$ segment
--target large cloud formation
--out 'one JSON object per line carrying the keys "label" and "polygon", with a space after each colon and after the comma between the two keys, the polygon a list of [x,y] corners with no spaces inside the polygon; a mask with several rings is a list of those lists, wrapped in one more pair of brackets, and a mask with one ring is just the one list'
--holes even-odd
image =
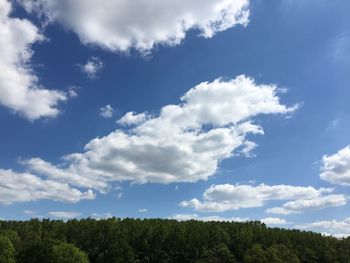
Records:
{"label": "large cloud formation", "polygon": [[329,182],[333,184],[336,184],[350,186],[350,145],[338,151],[338,152],[333,155],[327,156],[328,155],[323,156],[322,161],[323,165],[321,171],[320,177],[324,180]]}
{"label": "large cloud formation", "polygon": [[64,168],[50,164],[38,158],[24,161],[24,163],[31,171],[60,180],[85,187],[94,187],[101,190],[112,181],[130,181],[138,183],[154,182],[159,183],[186,182],[195,182],[206,179],[215,173],[221,160],[228,158],[242,150],[246,153],[246,147],[252,150],[251,143],[246,138],[246,134],[263,134],[263,128],[251,122],[251,118],[260,114],[284,114],[292,112],[296,107],[288,108],[280,103],[276,93],[276,85],[258,85],[251,79],[244,76],[240,76],[235,79],[227,81],[219,79],[212,82],[204,82],[189,90],[181,99],[181,104],[175,105],[167,105],[160,110],[159,116],[151,116],[141,112],[142,118],[133,117],[126,122],[126,116],[131,116],[129,112],[119,121],[124,125],[130,125],[125,129],[118,129],[107,136],[91,140],[85,147],[85,152],[71,154],[64,157],[68,165]]}
{"label": "large cloud formation", "polygon": [[[53,164],[40,158],[21,160],[21,164],[27,169],[27,173],[19,173],[8,170],[0,170],[0,202],[7,204],[20,201],[31,201],[43,199],[48,199],[65,202],[77,202],[82,199],[91,199],[95,197],[93,190],[103,193],[107,192],[116,182],[127,181],[135,183],[155,183],[194,182],[201,180],[206,180],[216,172],[221,161],[236,155],[247,155],[257,145],[253,142],[248,140],[246,135],[263,134],[262,127],[254,123],[253,118],[263,114],[291,114],[297,107],[288,107],[280,103],[277,86],[273,85],[257,85],[253,79],[243,76],[239,76],[235,79],[227,80],[217,79],[212,82],[203,82],[188,91],[181,99],[180,104],[168,105],[164,106],[157,115],[151,115],[145,112],[139,114],[132,112],[126,113],[118,122],[120,127],[106,136],[93,139],[85,145],[83,152],[64,155],[62,163]],[[318,195],[321,190],[310,189]],[[88,189],[85,193],[79,189]],[[287,192],[291,189],[282,189]]]}
{"label": "large cloud formation", "polygon": [[12,7],[9,1],[5,0],[0,0],[0,48],[1,52],[0,59],[0,105],[7,107],[13,111],[22,115],[31,120],[34,120],[43,117],[55,117],[59,112],[56,105],[61,101],[65,101],[68,97],[66,93],[59,91],[46,89],[39,84],[38,78],[34,73],[29,63],[33,53],[31,49],[31,45],[39,41],[43,40],[44,37],[40,34],[37,27],[27,20],[14,18],[10,17]]}
{"label": "large cloud formation", "polygon": [[310,209],[324,208],[334,206],[346,205],[346,197],[343,195],[325,195],[331,193],[334,189],[326,188],[317,189],[311,186],[307,187],[284,185],[272,185],[261,184],[256,186],[252,185],[241,185],[224,184],[220,185],[213,185],[206,189],[203,195],[203,202],[195,198],[191,200],[181,202],[179,206],[193,208],[198,211],[205,212],[221,212],[246,208],[263,207],[268,201],[294,200],[289,202],[288,202],[281,208],[276,208],[268,209],[267,212],[285,214],[300,212]]}
{"label": "large cloud formation", "polygon": [[158,44],[173,45],[179,44],[189,29],[197,29],[203,37],[209,38],[219,32],[240,24],[245,26],[248,22],[249,13],[248,8],[249,0],[208,0],[199,2],[195,0],[180,1],[164,0],[155,0],[151,1],[143,0],[74,0],[18,0],[29,11],[33,11],[45,16],[52,21],[57,21],[76,33],[84,44],[93,44],[112,51],[126,51],[133,47],[142,52],[148,51]]}
{"label": "large cloud formation", "polygon": [[181,103],[176,105],[165,105],[157,116],[150,115],[146,113],[128,113],[119,121],[120,128],[106,136],[94,139],[85,145],[85,151],[81,153],[75,153],[64,156],[64,162],[56,165],[37,158],[28,159],[21,162],[30,172],[61,183],[65,183],[78,187],[98,190],[105,193],[114,182],[127,181],[137,183],[148,183],[196,182],[200,180],[206,180],[215,173],[221,161],[236,155],[249,153],[255,144],[247,139],[247,135],[263,134],[263,128],[253,122],[253,118],[262,114],[288,114],[294,111],[296,107],[288,107],[280,103],[277,93],[279,89],[274,85],[258,85],[252,79],[245,76],[240,76],[231,80],[216,79],[212,82],[204,82],[189,90],[181,99]]}

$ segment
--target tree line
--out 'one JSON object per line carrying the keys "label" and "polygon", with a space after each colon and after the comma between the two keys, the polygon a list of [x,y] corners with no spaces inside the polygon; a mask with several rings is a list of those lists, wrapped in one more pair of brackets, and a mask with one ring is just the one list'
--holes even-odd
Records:
{"label": "tree line", "polygon": [[63,221],[45,219],[41,220],[35,219],[28,221],[0,221],[0,263],[90,263],[118,263],[155,262],[232,263],[240,262],[245,263],[300,263],[304,262],[311,263],[350,263],[350,238],[339,239],[317,233],[295,230],[290,230],[275,228],[269,228],[263,223],[256,221],[240,223],[236,222],[204,222],[192,220],[180,222],[175,220],[155,219],[123,219],[113,218],[102,220],[89,219]]}

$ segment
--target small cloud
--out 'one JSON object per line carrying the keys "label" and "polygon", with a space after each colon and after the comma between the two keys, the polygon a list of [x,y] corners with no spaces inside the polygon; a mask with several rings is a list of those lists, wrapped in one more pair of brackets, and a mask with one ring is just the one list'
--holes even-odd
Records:
{"label": "small cloud", "polygon": [[68,211],[52,211],[48,213],[50,216],[61,219],[70,219],[75,218],[81,215],[81,213],[80,212]]}
{"label": "small cloud", "polygon": [[68,89],[67,93],[69,97],[70,98],[74,98],[78,96],[77,91],[79,88],[80,90],[80,87],[74,86],[70,86]]}
{"label": "small cloud", "polygon": [[127,112],[122,118],[117,121],[118,124],[129,126],[130,125],[138,125],[146,121],[148,117],[146,113],[143,113],[137,114],[134,112]]}
{"label": "small cloud", "polygon": [[120,199],[122,198],[123,194],[122,190],[124,189],[119,185],[115,186],[114,188],[117,193],[117,198]]}
{"label": "small cloud", "polygon": [[172,219],[179,221],[185,221],[194,220],[207,222],[208,221],[230,222],[244,222],[249,220],[249,218],[234,217],[230,217],[228,218],[214,215],[212,216],[200,216],[196,214],[175,214],[167,218]]}
{"label": "small cloud", "polygon": [[110,213],[99,214],[97,213],[92,213],[90,217],[97,220],[101,220],[111,218],[114,216]]}
{"label": "small cloud", "polygon": [[112,106],[108,104],[108,105],[105,106],[100,108],[100,114],[99,112],[100,116],[102,116],[104,118],[111,118],[113,116],[114,110]]}
{"label": "small cloud", "polygon": [[36,211],[30,210],[24,210],[23,213],[29,215],[33,215],[37,213]]}
{"label": "small cloud", "polygon": [[148,209],[144,208],[143,209],[139,209],[138,212],[143,213],[149,212],[148,211]]}
{"label": "small cloud", "polygon": [[103,69],[104,65],[101,59],[97,57],[92,57],[88,59],[88,60],[85,65],[80,65],[81,71],[86,74],[88,78],[93,79],[94,79],[97,77],[97,73]]}
{"label": "small cloud", "polygon": [[271,226],[280,225],[284,225],[289,224],[291,223],[285,220],[285,219],[273,217],[269,217],[259,220],[267,225],[273,225]]}

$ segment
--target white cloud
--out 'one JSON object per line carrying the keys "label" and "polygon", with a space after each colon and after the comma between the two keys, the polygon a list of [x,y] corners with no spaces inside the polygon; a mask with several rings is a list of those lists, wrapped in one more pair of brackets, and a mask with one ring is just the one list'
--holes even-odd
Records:
{"label": "white cloud", "polygon": [[55,90],[46,89],[39,84],[39,80],[31,66],[30,62],[33,52],[31,45],[44,39],[44,36],[39,33],[38,28],[29,21],[25,19],[12,18],[10,15],[12,7],[10,2],[6,0],[0,0],[0,48],[1,52],[0,59],[0,104],[25,117],[30,120],[34,120],[44,117],[56,117],[59,113],[57,106],[60,101],[64,101],[68,99],[68,95],[64,92]]}
{"label": "white cloud", "polygon": [[68,211],[52,211],[48,213],[50,214],[49,215],[56,218],[63,219],[70,219],[75,218],[81,215],[81,213],[80,212]]}
{"label": "white cloud", "polygon": [[100,220],[112,218],[114,216],[110,213],[99,214],[97,213],[92,213],[90,217],[97,220]]}
{"label": "white cloud", "polygon": [[211,216],[199,216],[196,214],[176,214],[171,216],[168,218],[180,221],[187,221],[191,220],[206,221],[210,221],[229,222],[244,222],[249,220],[249,218],[231,217],[227,218],[229,217]]}
{"label": "white cloud", "polygon": [[45,180],[32,174],[26,173],[17,173],[10,170],[6,170],[0,169],[0,203],[7,205],[17,202],[22,202],[42,200],[44,199],[65,202],[76,203],[83,199],[94,199],[95,196],[91,190],[84,192],[74,188],[71,188],[69,184],[50,180]]}
{"label": "white cloud", "polygon": [[129,125],[127,126],[134,125],[138,125],[146,121],[147,119],[148,118],[146,113],[143,113],[137,114],[134,112],[127,112],[122,118],[117,121],[118,124],[125,125]]}
{"label": "white cloud", "polygon": [[262,207],[269,201],[278,200],[301,200],[320,197],[324,194],[332,191],[332,189],[324,188],[317,189],[310,186],[306,187],[285,185],[273,185],[273,186],[262,184],[256,186],[250,185],[238,185],[225,184],[221,185],[213,185],[206,189],[203,195],[203,202],[197,199],[193,199],[189,201],[184,201],[179,204],[183,207],[191,207],[198,211],[207,212],[220,212],[245,208]]}
{"label": "white cloud", "polygon": [[347,202],[347,197],[343,195],[339,194],[332,194],[334,195],[330,195],[322,196],[310,199],[303,199],[292,201],[286,203],[281,207],[276,207],[268,209],[267,210],[268,213],[281,214],[285,214],[300,213],[307,210],[324,209],[324,208],[342,206],[346,204]]}
{"label": "white cloud", "polygon": [[55,166],[50,163],[43,160],[39,158],[33,158],[19,162],[30,170],[35,172],[37,174],[48,177],[49,179],[63,183],[68,183],[77,186],[86,188],[103,189],[107,188],[106,182],[100,181],[98,177],[91,174],[77,173],[65,170]]}
{"label": "white cloud", "polygon": [[93,44],[112,51],[128,51],[131,47],[143,52],[147,52],[157,45],[177,45],[185,38],[186,32],[192,29],[199,30],[201,37],[212,38],[216,33],[238,25],[247,25],[249,14],[248,8],[249,0],[208,0],[199,2],[195,0],[180,1],[164,0],[155,0],[151,2],[144,0],[99,0],[77,0],[73,1],[67,0],[19,0],[28,11],[36,11],[40,14],[44,14],[52,21],[57,21],[76,33],[84,44]]}
{"label": "white cloud", "polygon": [[328,156],[326,154],[322,159],[323,165],[321,168],[321,172],[320,177],[324,180],[329,182],[333,184],[345,185],[350,186],[350,146],[347,146],[336,153],[336,154]]}
{"label": "white cloud", "polygon": [[86,64],[79,66],[81,67],[81,71],[86,74],[88,78],[93,79],[94,79],[97,77],[98,71],[99,73],[102,69],[104,65],[101,59],[97,57],[90,57],[86,63]]}
{"label": "white cloud", "polygon": [[273,217],[268,217],[266,218],[260,219],[261,222],[266,224],[267,225],[271,226],[282,225],[286,225],[291,223],[289,222],[284,219]]}
{"label": "white cloud", "polygon": [[59,181],[68,182],[77,186],[93,188],[101,191],[107,190],[111,182],[129,181],[137,183],[148,183],[196,182],[200,180],[206,180],[217,171],[220,161],[229,158],[246,146],[248,134],[263,134],[263,128],[253,123],[252,118],[262,114],[287,114],[294,111],[296,107],[289,108],[279,102],[275,85],[258,85],[251,79],[244,76],[240,76],[235,79],[226,81],[219,79],[212,82],[204,82],[189,90],[181,99],[181,103],[177,105],[167,105],[162,108],[158,116],[148,116],[146,120],[130,128],[118,129],[106,136],[93,139],[86,145],[84,153],[75,153],[64,156],[64,163],[55,166],[38,158],[30,159],[22,162],[29,170]]}
{"label": "white cloud", "polygon": [[138,212],[143,213],[149,212],[148,211],[148,209],[144,208],[143,209],[139,209]]}
{"label": "white cloud", "polygon": [[111,105],[107,105],[105,106],[100,108],[100,116],[104,117],[105,118],[109,118],[113,117],[114,110]]}
{"label": "white cloud", "polygon": [[33,215],[37,214],[37,212],[32,210],[24,210],[23,213],[29,215]]}
{"label": "white cloud", "polygon": [[350,236],[350,218],[346,219],[342,221],[332,220],[326,221],[328,220],[313,222],[314,223],[303,224],[295,226],[297,228],[301,229],[305,229],[314,231],[323,232],[324,234],[331,235],[338,237],[345,237]]}

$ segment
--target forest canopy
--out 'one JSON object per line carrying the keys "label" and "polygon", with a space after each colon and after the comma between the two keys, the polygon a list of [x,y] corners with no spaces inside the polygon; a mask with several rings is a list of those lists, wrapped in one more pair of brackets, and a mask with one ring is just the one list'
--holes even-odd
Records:
{"label": "forest canopy", "polygon": [[192,220],[180,222],[175,220],[155,219],[124,219],[112,218],[104,220],[89,219],[62,221],[45,219],[41,220],[35,219],[28,221],[0,221],[0,263],[25,263],[34,262],[66,263],[137,262],[184,262],[207,263],[224,262],[266,263],[281,262],[314,262],[345,263],[350,262],[350,238],[339,239],[317,233],[266,227],[263,223],[256,221],[240,223],[236,222],[204,222]]}

